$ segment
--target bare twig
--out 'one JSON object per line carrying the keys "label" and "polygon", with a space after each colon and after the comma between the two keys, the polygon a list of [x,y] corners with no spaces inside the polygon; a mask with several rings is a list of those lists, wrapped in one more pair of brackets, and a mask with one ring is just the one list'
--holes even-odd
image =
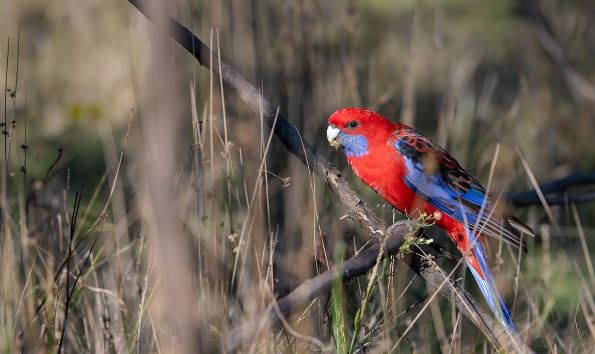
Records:
{"label": "bare twig", "polygon": [[[283,315],[287,315],[296,308],[308,302],[329,290],[334,280],[341,278],[345,281],[365,274],[376,264],[381,246],[381,242],[377,242],[352,258],[315,277],[306,280],[289,294],[276,301],[279,311]],[[279,319],[275,312],[274,306],[272,303],[261,315],[257,316],[258,320],[248,322],[231,331],[224,341],[224,351],[229,352],[234,352],[243,344],[251,341],[260,331],[274,326],[279,323]],[[405,238],[410,232],[410,222],[400,222],[393,225],[388,231],[382,258],[397,253]],[[254,323],[262,324],[256,327]]]}
{"label": "bare twig", "polygon": [[58,154],[54,161],[49,167],[41,183],[35,183],[32,188],[32,189],[27,198],[27,201],[25,209],[26,211],[26,215],[28,215],[30,208],[30,206],[35,204],[40,193],[43,188],[47,183],[49,181],[50,175],[55,167],[62,157],[64,149],[60,148],[57,150]]}
{"label": "bare twig", "polygon": [[[296,127],[289,123],[283,115],[279,114],[278,120],[275,126],[274,133],[282,142],[289,151],[303,162],[308,161],[311,169],[326,182],[328,186],[338,197],[340,202],[346,207],[350,218],[359,224],[370,234],[377,236],[388,226],[381,219],[377,217],[369,206],[350,188],[348,184],[340,175],[339,171],[324,157],[316,154],[308,142],[300,140],[300,134]],[[152,21],[157,21],[157,25],[165,28],[173,38],[198,60],[201,65],[212,70],[217,74],[221,74],[223,81],[235,90],[246,104],[255,112],[259,112],[261,103],[263,115],[268,125],[272,127],[275,119],[277,108],[261,95],[258,89],[251,84],[231,66],[221,60],[221,65],[210,65],[210,49],[187,29],[172,18],[166,16],[156,19],[148,9],[148,2],[140,0],[129,0],[129,2],[137,8]],[[218,61],[217,56],[213,54],[213,61]]]}
{"label": "bare twig", "polygon": [[[286,120],[268,100],[261,95],[259,91],[231,66],[217,58],[203,42],[173,18],[166,16],[154,17],[147,7],[147,2],[140,0],[127,0],[148,18],[164,29],[205,67],[220,75],[225,83],[231,87],[254,112],[261,112],[270,127],[274,127],[274,132],[289,151],[303,162],[324,181],[346,210],[350,218],[361,226],[366,232],[375,237],[383,235],[387,227],[384,221],[376,216],[370,207],[348,184],[341,176],[337,169],[325,158],[315,153],[310,144],[301,140],[298,129]],[[423,258],[413,257],[409,264],[412,269],[425,279],[431,290],[438,289],[444,297],[455,304],[487,337],[495,346],[507,349],[514,348],[511,338],[505,333],[504,329],[487,314],[476,306],[470,295],[448,278],[445,273],[433,261]],[[335,277],[353,278],[364,274],[374,266],[381,245],[378,241],[357,256],[341,264],[342,270],[338,275],[332,270],[307,280],[287,296],[277,302],[281,313],[287,314],[294,306],[315,297],[328,288]],[[224,342],[225,348],[232,351],[244,342],[251,340],[262,326],[254,326],[256,321],[245,325],[231,332]],[[406,233],[405,229],[396,230],[392,228],[389,234],[384,256],[389,255],[389,246],[397,248]],[[267,326],[277,322],[273,307],[269,307],[263,314],[262,319]],[[211,66],[211,59],[218,64]],[[530,352],[530,348],[522,347],[525,351]]]}
{"label": "bare twig", "polygon": [[62,351],[64,340],[66,336],[66,328],[72,295],[76,286],[76,281],[74,284],[71,291],[70,286],[70,276],[71,262],[73,251],[72,247],[80,208],[80,204],[82,197],[82,187],[80,192],[76,192],[73,211],[70,223],[70,234],[68,246],[68,259],[66,271],[66,282],[64,318],[62,324],[60,338],[57,353],[60,354]]}
{"label": "bare twig", "polygon": [[[569,189],[576,186],[595,185],[595,173],[573,173],[563,178],[541,185],[540,189],[549,205],[557,205],[569,203],[581,203],[595,200],[595,191],[586,193],[566,194]],[[507,200],[518,207],[524,207],[534,205],[541,205],[538,193],[534,190],[522,193],[507,193]]]}

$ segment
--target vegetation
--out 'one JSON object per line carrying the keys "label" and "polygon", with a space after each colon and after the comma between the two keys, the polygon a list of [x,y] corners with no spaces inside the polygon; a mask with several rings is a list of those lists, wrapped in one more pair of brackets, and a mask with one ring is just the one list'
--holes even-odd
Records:
{"label": "vegetation", "polygon": [[[0,351],[4,352],[219,352],[233,330],[247,324],[261,331],[239,350],[246,352],[470,352],[499,350],[446,298],[438,296],[404,264],[413,254],[431,258],[474,296],[481,297],[465,269],[455,267],[457,250],[426,218],[412,221],[424,237],[405,239],[400,255],[379,259],[366,275],[344,280],[336,276],[327,292],[294,309],[275,327],[262,326],[261,313],[293,290],[360,252],[371,243],[368,233],[346,215],[335,194],[273,135],[262,112],[254,112],[211,70],[206,70],[126,1],[52,2],[5,0],[0,2],[0,77],[4,83],[0,114],[4,143],[0,179],[1,232],[0,245]],[[301,139],[311,144],[317,153],[332,160],[352,186],[387,224],[403,219],[353,176],[342,155],[329,147],[324,135],[328,115],[343,106],[364,106],[416,127],[445,147],[495,195],[507,196],[510,201],[544,183],[581,172],[585,178],[547,196],[547,202],[516,203],[515,213],[537,230],[526,254],[493,241],[489,252],[498,287],[510,306],[523,340],[536,352],[593,352],[595,345],[595,273],[593,269],[595,210],[593,196],[595,101],[595,50],[594,5],[591,0],[439,1],[315,0],[297,1],[224,1],[186,0],[161,8],[185,25],[258,88],[300,132]]]}

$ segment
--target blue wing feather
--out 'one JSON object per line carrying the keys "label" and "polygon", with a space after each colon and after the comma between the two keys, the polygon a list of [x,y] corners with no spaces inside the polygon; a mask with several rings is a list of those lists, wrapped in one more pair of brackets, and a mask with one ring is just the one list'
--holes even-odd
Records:
{"label": "blue wing feather", "polygon": [[480,206],[484,203],[486,195],[485,196],[485,191],[474,189],[473,188],[468,191],[462,194],[461,198],[470,202],[476,205]]}
{"label": "blue wing feather", "polygon": [[[409,127],[404,137],[395,139],[393,146],[403,157],[408,171],[404,179],[405,184],[425,200],[443,213],[464,224],[476,259],[483,277],[469,264],[470,258],[466,257],[467,262],[478,285],[491,310],[498,316],[503,325],[510,334],[517,335],[517,329],[503,300],[499,295],[496,289],[494,280],[489,268],[485,251],[482,245],[475,236],[476,231],[474,227],[491,236],[500,238],[509,243],[522,247],[522,242],[519,237],[505,228],[502,221],[493,215],[493,206],[481,184],[460,166],[447,152]],[[435,159],[438,166],[427,166],[428,154]]]}
{"label": "blue wing feather", "polygon": [[[399,136],[397,131],[393,146],[404,158],[408,171],[403,181],[421,197],[445,214],[462,223],[467,223],[472,226],[474,230],[481,230],[482,234],[502,240],[514,246],[526,250],[526,246],[514,224],[510,224],[507,219],[513,217],[506,215],[502,217],[495,212],[494,207],[483,186],[443,149],[435,144],[418,132],[410,128],[406,128],[405,135]],[[433,166],[427,166],[428,161],[434,159]],[[519,223],[518,219],[514,219],[515,225]],[[526,225],[522,225],[528,230],[531,230]]]}

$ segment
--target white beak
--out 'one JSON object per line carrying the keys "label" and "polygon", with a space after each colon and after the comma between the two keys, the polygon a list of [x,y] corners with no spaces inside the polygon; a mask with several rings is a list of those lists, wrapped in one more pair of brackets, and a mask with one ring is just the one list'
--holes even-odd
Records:
{"label": "white beak", "polygon": [[329,143],[331,143],[336,139],[340,132],[340,129],[333,125],[329,125],[327,129],[327,139]]}

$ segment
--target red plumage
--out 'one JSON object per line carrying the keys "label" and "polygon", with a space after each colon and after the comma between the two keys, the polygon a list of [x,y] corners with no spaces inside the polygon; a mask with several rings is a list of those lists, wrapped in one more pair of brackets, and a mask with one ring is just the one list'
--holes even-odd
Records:
{"label": "red plumage", "polygon": [[[392,122],[371,111],[355,109],[350,108],[338,111],[329,118],[328,123],[338,127],[343,126],[358,117],[360,121],[359,126],[351,132],[365,135],[369,140],[369,154],[362,157],[347,156],[347,159],[354,172],[362,181],[373,189],[385,200],[400,212],[411,217],[417,217],[422,212],[432,216],[439,211],[404,183],[404,177],[407,171],[403,156],[397,153],[390,141],[400,136],[405,136],[411,128],[405,125]],[[460,251],[465,254],[469,247],[463,225],[446,215],[442,215],[436,221],[436,225],[445,230]],[[477,262],[474,258],[472,262],[474,269],[482,274]]]}
{"label": "red plumage", "polygon": [[[476,243],[484,243],[484,235],[499,238],[513,245],[525,248],[519,232],[533,233],[530,228],[511,215],[501,211],[493,205],[480,183],[461,167],[459,163],[443,149],[415,130],[405,125],[392,122],[371,111],[358,108],[347,108],[335,112],[328,120],[327,138],[332,145],[343,147],[350,165],[357,176],[397,210],[411,217],[416,217],[423,213],[427,215],[436,215],[435,224],[445,230],[451,240],[465,257],[493,311],[498,313],[498,307],[504,307],[505,314],[500,316],[511,333],[517,332],[509,314],[494,288],[482,245]],[[478,231],[472,230],[476,222],[480,226]]]}

